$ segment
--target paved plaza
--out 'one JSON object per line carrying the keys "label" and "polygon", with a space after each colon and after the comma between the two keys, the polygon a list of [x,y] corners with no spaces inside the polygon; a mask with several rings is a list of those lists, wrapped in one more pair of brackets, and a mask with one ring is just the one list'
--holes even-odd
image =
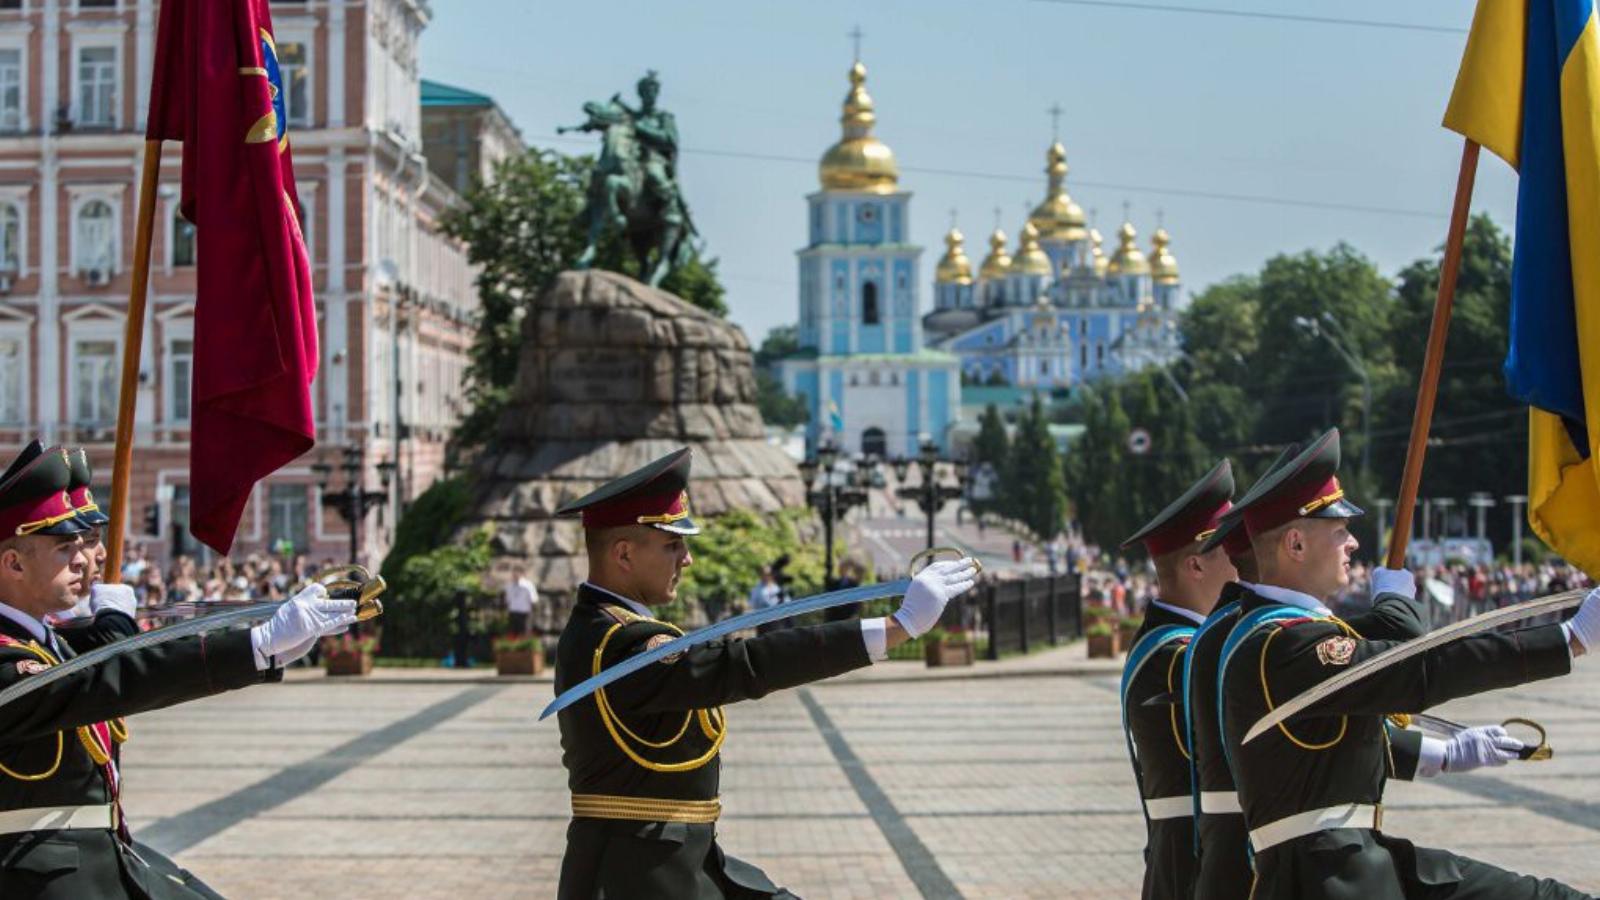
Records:
{"label": "paved plaza", "polygon": [[[1117,719],[1115,671],[1085,663],[1076,647],[968,670],[1002,677],[928,679],[917,664],[890,664],[829,684],[791,691],[730,708],[731,735],[724,751],[722,842],[805,897],[1129,898],[1137,896],[1143,829]],[[126,752],[126,805],[137,835],[174,855],[230,898],[553,897],[567,819],[567,798],[555,724],[534,719],[551,694],[549,682],[506,683],[380,670],[370,681],[330,681],[297,671],[289,685],[254,688],[135,718]],[[1473,723],[1527,715],[1550,726],[1556,759],[1418,784],[1391,783],[1387,823],[1394,832],[1523,871],[1549,875],[1600,892],[1600,781],[1591,772],[1600,755],[1600,668],[1573,677],[1451,705],[1440,714]]]}

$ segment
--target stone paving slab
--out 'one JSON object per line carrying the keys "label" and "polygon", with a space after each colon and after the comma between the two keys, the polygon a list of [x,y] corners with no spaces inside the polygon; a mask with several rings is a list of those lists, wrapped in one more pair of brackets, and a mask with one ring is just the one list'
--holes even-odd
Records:
{"label": "stone paving slab", "polygon": [[[728,708],[731,734],[723,755],[724,818],[718,828],[724,846],[806,897],[1124,898],[1138,895],[1143,829],[1117,720],[1115,669],[1055,677],[843,679]],[[228,896],[245,898],[552,897],[567,823],[567,795],[555,724],[534,722],[550,686],[476,678],[339,680],[306,675],[289,685],[258,687],[135,718],[125,760],[126,804],[136,833],[192,833],[201,810],[225,810],[224,827],[198,835],[176,858]],[[1386,825],[1411,839],[1600,892],[1600,781],[1591,777],[1600,750],[1600,681],[1580,666],[1578,675],[1448,705],[1440,714],[1469,723],[1528,714],[1550,725],[1555,760],[1390,787]],[[353,758],[347,750],[376,732],[396,738]],[[949,884],[949,894],[928,891],[928,884]]]}

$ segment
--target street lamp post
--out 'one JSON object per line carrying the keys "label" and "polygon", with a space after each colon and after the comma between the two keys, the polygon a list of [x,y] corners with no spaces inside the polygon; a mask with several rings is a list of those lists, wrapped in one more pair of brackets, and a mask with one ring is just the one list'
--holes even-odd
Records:
{"label": "street lamp post", "polygon": [[[926,516],[926,547],[930,549],[935,545],[935,519],[938,512],[948,500],[957,499],[963,496],[967,479],[967,467],[964,461],[954,462],[957,485],[952,486],[940,485],[938,479],[939,447],[929,438],[925,438],[920,445],[916,463],[921,475],[921,484],[917,487],[899,487],[895,493],[899,498],[916,500]],[[892,463],[898,482],[903,482],[909,471],[911,462],[903,458],[896,458]]]}
{"label": "street lamp post", "polygon": [[[1332,333],[1337,332],[1347,340],[1342,328],[1330,312],[1323,311],[1317,320],[1297,315],[1293,323],[1315,336],[1319,336],[1328,342],[1360,378],[1362,385],[1362,445],[1360,463],[1361,472],[1364,477],[1370,472],[1370,417],[1371,385],[1367,368],[1361,360],[1346,348],[1345,344]],[[1329,327],[1324,329],[1323,322]]]}
{"label": "street lamp post", "polygon": [[1504,498],[1512,507],[1513,545],[1513,557],[1514,565],[1520,568],[1522,564],[1522,527],[1523,517],[1522,510],[1529,497],[1523,495],[1511,495]]}
{"label": "street lamp post", "polygon": [[1496,505],[1492,496],[1485,492],[1476,492],[1468,497],[1468,504],[1476,510],[1476,537],[1480,540],[1486,540],[1486,511]]}
{"label": "street lamp post", "polygon": [[834,580],[833,535],[835,521],[855,506],[866,504],[869,498],[870,461],[865,461],[855,468],[852,483],[841,485],[836,475],[839,458],[839,448],[830,440],[825,440],[818,448],[816,457],[807,459],[800,464],[801,475],[807,489],[807,503],[823,517],[825,548],[825,585],[831,586]]}
{"label": "street lamp post", "polygon": [[361,541],[361,527],[367,512],[373,507],[387,502],[389,483],[396,467],[392,460],[377,463],[382,489],[375,491],[367,489],[364,484],[365,461],[363,449],[359,443],[352,443],[342,450],[342,459],[337,468],[344,473],[344,487],[336,492],[329,489],[335,466],[320,461],[311,467],[318,479],[320,502],[323,507],[335,510],[347,524],[350,536],[349,561],[352,566],[358,564]]}
{"label": "street lamp post", "polygon": [[1450,537],[1451,510],[1456,504],[1455,498],[1441,497],[1432,499],[1432,505],[1440,511],[1441,520],[1438,529],[1437,539],[1441,544]]}

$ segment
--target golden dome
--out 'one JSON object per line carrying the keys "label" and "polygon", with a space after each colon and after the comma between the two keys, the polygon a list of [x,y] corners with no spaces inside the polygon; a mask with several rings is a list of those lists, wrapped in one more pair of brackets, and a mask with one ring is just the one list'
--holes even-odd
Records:
{"label": "golden dome", "polygon": [[1135,243],[1137,233],[1130,222],[1125,222],[1119,231],[1120,245],[1108,264],[1107,273],[1114,275],[1150,275],[1150,264]]}
{"label": "golden dome", "polygon": [[990,252],[981,265],[979,272],[980,279],[987,280],[998,278],[1005,276],[1011,267],[1012,261],[1006,250],[1006,236],[1003,231],[997,228],[990,237]]}
{"label": "golden dome", "polygon": [[1082,209],[1068,195],[1064,183],[1068,169],[1064,147],[1057,141],[1052,144],[1047,153],[1047,169],[1048,183],[1047,196],[1030,214],[1029,221],[1037,228],[1043,240],[1077,241],[1085,238],[1085,217]]}
{"label": "golden dome", "polygon": [[1095,275],[1102,278],[1108,273],[1109,262],[1102,249],[1103,237],[1098,230],[1092,228],[1088,231],[1091,244],[1091,254],[1093,270]]}
{"label": "golden dome", "polygon": [[1050,276],[1054,270],[1049,258],[1039,246],[1039,232],[1030,219],[1022,228],[1017,255],[1012,260],[1010,270],[1011,274],[1041,275]]}
{"label": "golden dome", "polygon": [[971,262],[964,253],[964,237],[958,229],[952,227],[945,237],[947,251],[937,264],[936,271],[936,282],[965,285],[973,283]]}
{"label": "golden dome", "polygon": [[842,139],[827,150],[819,166],[820,180],[824,189],[881,193],[892,193],[897,187],[898,171],[892,150],[870,133],[875,120],[873,101],[864,88],[866,73],[864,65],[858,61],[850,69],[851,89],[845,100],[841,119]]}
{"label": "golden dome", "polygon": [[1158,228],[1152,236],[1151,271],[1155,282],[1159,284],[1175,284],[1179,282],[1179,268],[1176,260],[1168,248],[1170,237],[1164,228]]}

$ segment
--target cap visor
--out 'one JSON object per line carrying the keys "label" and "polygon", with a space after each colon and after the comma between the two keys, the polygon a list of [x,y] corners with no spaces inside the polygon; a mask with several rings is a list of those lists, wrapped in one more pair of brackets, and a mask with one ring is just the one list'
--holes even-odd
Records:
{"label": "cap visor", "polygon": [[686,517],[675,522],[669,523],[652,523],[652,527],[674,534],[691,536],[700,534],[700,528],[691,518]]}
{"label": "cap visor", "polygon": [[31,533],[35,534],[55,536],[67,536],[85,533],[93,529],[92,527],[75,516],[52,525],[40,529]]}
{"label": "cap visor", "polygon": [[1312,513],[1308,514],[1307,518],[1337,518],[1344,519],[1360,517],[1365,514],[1363,509],[1349,501],[1344,499],[1340,499]]}
{"label": "cap visor", "polygon": [[90,527],[102,527],[110,523],[110,517],[102,511],[91,511],[77,514],[78,519]]}
{"label": "cap visor", "polygon": [[1238,517],[1229,517],[1225,516],[1210,536],[1203,541],[1200,547],[1200,554],[1209,553],[1224,542],[1235,529],[1242,526],[1242,520]]}

